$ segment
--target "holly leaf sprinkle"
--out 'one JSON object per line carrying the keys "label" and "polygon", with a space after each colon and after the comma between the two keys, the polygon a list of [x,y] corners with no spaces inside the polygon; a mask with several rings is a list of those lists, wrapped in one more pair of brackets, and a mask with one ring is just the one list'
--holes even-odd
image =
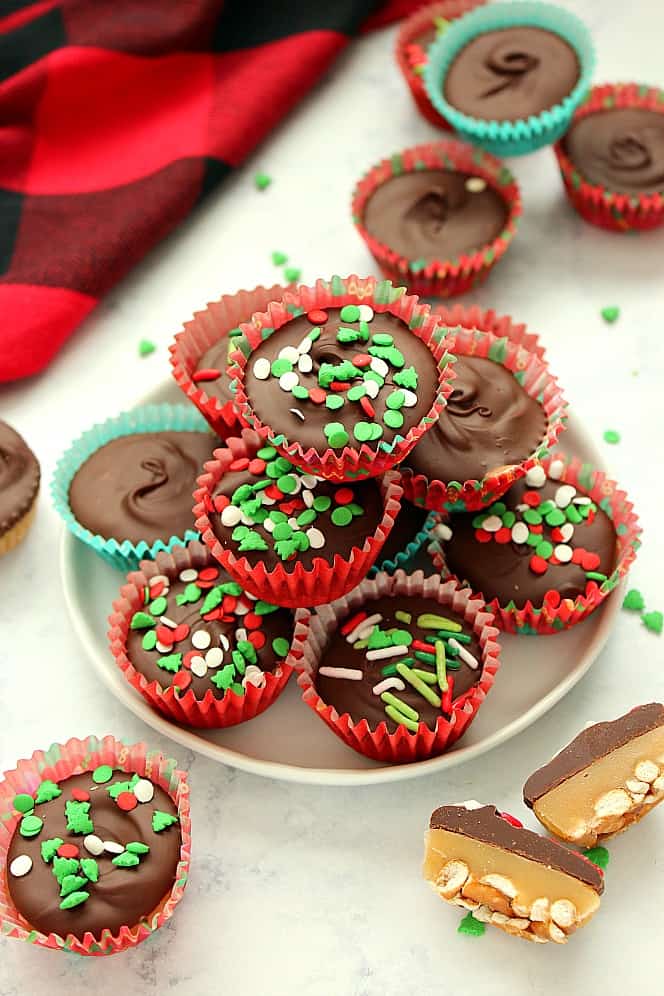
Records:
{"label": "holly leaf sprinkle", "polygon": [[80,862],[81,869],[86,878],[95,884],[99,878],[99,869],[97,861],[93,858],[83,858]]}
{"label": "holly leaf sprinkle", "polygon": [[64,897],[81,889],[87,887],[87,878],[75,874],[73,875],[67,875],[63,877],[60,883],[60,896]]}
{"label": "holly leaf sprinkle", "polygon": [[126,850],[113,858],[112,862],[116,867],[125,868],[129,868],[138,866],[140,862],[140,858],[135,854]]}
{"label": "holly leaf sprinkle", "polygon": [[72,893],[62,900],[60,904],[60,909],[67,910],[77,907],[87,901],[90,897],[90,893],[86,891],[80,891]]}
{"label": "holly leaf sprinkle", "polygon": [[51,801],[59,797],[62,793],[62,791],[57,784],[50,780],[44,780],[38,787],[35,798],[35,803],[40,804]]}
{"label": "holly leaf sprinkle", "polygon": [[155,810],[152,817],[152,828],[155,833],[159,833],[178,822],[178,817],[162,811]]}
{"label": "holly leaf sprinkle", "polygon": [[71,832],[77,834],[88,834],[94,832],[94,825],[88,814],[90,809],[90,801],[84,801],[68,800],[65,804],[65,815],[67,823],[67,829]]}
{"label": "holly leaf sprinkle", "polygon": [[156,620],[149,614],[142,611],[137,611],[131,619],[130,627],[132,630],[149,628],[156,625]]}
{"label": "holly leaf sprinkle", "polygon": [[64,842],[62,838],[56,837],[41,842],[41,856],[45,863],[50,863],[56,855],[59,848]]}
{"label": "holly leaf sprinkle", "polygon": [[150,850],[149,846],[142,842],[132,842],[127,844],[125,850],[130,853],[138,855],[142,855],[147,854]]}
{"label": "holly leaf sprinkle", "polygon": [[200,614],[204,615],[217,608],[222,601],[224,596],[220,586],[217,586],[208,591],[202,606],[200,609]]}

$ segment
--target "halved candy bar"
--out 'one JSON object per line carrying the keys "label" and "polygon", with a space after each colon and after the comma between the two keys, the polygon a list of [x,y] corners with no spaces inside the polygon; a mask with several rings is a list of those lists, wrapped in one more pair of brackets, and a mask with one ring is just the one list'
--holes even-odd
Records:
{"label": "halved candy bar", "polygon": [[581,846],[592,846],[643,818],[658,803],[664,799],[664,706],[658,702],[640,706],[612,722],[599,723],[586,728],[547,764],[532,774],[524,786],[524,800],[545,827],[560,838]]}
{"label": "halved candy bar", "polygon": [[604,878],[598,868],[581,855],[552,840],[510,822],[491,805],[467,804],[441,807],[432,814],[425,840],[424,876],[443,899],[472,911],[475,918],[495,925],[507,932],[532,941],[565,943],[568,936],[589,920],[599,907]]}

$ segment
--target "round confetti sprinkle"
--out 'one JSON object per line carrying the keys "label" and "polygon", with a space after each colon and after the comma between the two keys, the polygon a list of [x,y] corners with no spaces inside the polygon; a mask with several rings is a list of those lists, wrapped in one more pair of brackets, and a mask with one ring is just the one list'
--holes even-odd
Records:
{"label": "round confetti sprinkle", "polygon": [[360,321],[360,310],[358,306],[350,304],[342,307],[339,314],[340,320],[344,322],[354,323]]}
{"label": "round confetti sprinkle", "polygon": [[256,379],[261,380],[267,380],[270,376],[271,371],[270,362],[267,358],[261,357],[254,362],[253,369],[253,374]]}
{"label": "round confetti sprinkle", "polygon": [[554,549],[554,555],[560,563],[567,563],[572,560],[573,550],[569,545],[565,544],[558,544]]}
{"label": "round confetti sprinkle", "polygon": [[465,189],[471,193],[477,193],[482,192],[486,189],[487,185],[486,181],[481,177],[468,177],[465,182]]}
{"label": "round confetti sprinkle", "polygon": [[20,793],[15,796],[13,800],[13,805],[14,809],[21,813],[27,814],[33,811],[35,803],[32,796],[26,793]]}
{"label": "round confetti sprinkle", "polygon": [[149,779],[139,779],[133,789],[134,794],[139,802],[143,804],[151,801],[154,796],[154,785]]}
{"label": "round confetti sprinkle", "polygon": [[386,333],[378,333],[373,335],[372,340],[374,345],[387,347],[392,346],[394,342],[393,338],[390,334]]}
{"label": "round confetti sprinkle", "polygon": [[231,528],[239,524],[242,517],[242,513],[240,508],[234,505],[228,505],[223,510],[220,517],[222,525]]}
{"label": "round confetti sprinkle", "polygon": [[538,464],[527,471],[525,481],[528,487],[532,487],[541,488],[546,482],[546,474],[543,467]]}
{"label": "round confetti sprinkle", "polygon": [[208,669],[205,659],[199,655],[193,655],[190,661],[190,667],[192,674],[200,678],[205,677]]}
{"label": "round confetti sprinkle", "polygon": [[155,630],[151,629],[146,632],[143,637],[142,642],[142,646],[144,650],[149,651],[155,649],[157,643],[157,639]]}
{"label": "round confetti sprinkle", "polygon": [[282,492],[287,495],[295,493],[299,490],[297,477],[292,474],[287,474],[278,478],[277,485]]}
{"label": "round confetti sprinkle", "polygon": [[332,411],[340,409],[344,404],[344,400],[342,396],[338,394],[331,394],[326,397],[325,403],[327,408]]}
{"label": "round confetti sprinkle", "polygon": [[28,854],[17,855],[11,863],[9,868],[11,876],[19,878],[28,874],[31,870],[33,866],[32,858]]}
{"label": "round confetti sprinkle", "polygon": [[223,662],[224,653],[221,647],[212,647],[207,652],[205,656],[206,667],[214,669],[220,667]]}
{"label": "round confetti sprinkle", "polygon": [[179,576],[179,580],[185,583],[191,583],[197,580],[198,573],[195,569],[190,568],[184,570],[180,572]]}
{"label": "round confetti sprinkle", "polygon": [[370,322],[374,319],[374,311],[372,307],[366,304],[358,305],[359,321]]}
{"label": "round confetti sprinkle", "polygon": [[349,437],[343,425],[337,422],[332,422],[323,427],[329,446],[333,448],[341,448],[347,445],[349,441]]}
{"label": "round confetti sprinkle", "polygon": [[309,321],[316,325],[319,324],[324,324],[328,319],[328,313],[324,310],[320,309],[316,309],[307,313],[307,317]]}
{"label": "round confetti sprinkle", "polygon": [[153,601],[150,605],[150,611],[153,615],[157,616],[161,616],[166,610],[168,606],[167,599],[163,597],[159,597]]}
{"label": "round confetti sprinkle", "polygon": [[309,399],[312,403],[317,404],[323,404],[326,402],[327,394],[323,389],[319,388],[311,388],[308,393]]}
{"label": "round confetti sprinkle", "polygon": [[23,817],[20,824],[19,829],[21,836],[28,838],[36,836],[41,830],[43,826],[43,820],[39,817],[33,814],[30,814]]}
{"label": "round confetti sprinkle", "polygon": [[335,526],[342,527],[349,525],[353,518],[353,514],[349,508],[345,506],[339,506],[332,511],[331,516],[331,521]]}
{"label": "round confetti sprinkle", "polygon": [[373,428],[372,424],[364,421],[358,421],[353,428],[353,433],[358,442],[366,442],[372,439],[373,435]]}
{"label": "round confetti sprinkle", "polygon": [[282,358],[278,358],[273,361],[270,368],[272,376],[279,378],[284,374],[292,371],[293,365],[289,360]]}
{"label": "round confetti sprinkle", "polygon": [[191,673],[186,670],[180,670],[175,675],[172,682],[173,687],[182,691],[186,690],[190,686],[192,679]]}
{"label": "round confetti sprinkle", "polygon": [[610,444],[616,444],[620,442],[621,438],[620,433],[615,430],[606,430],[603,435],[604,441]]}
{"label": "round confetti sprinkle", "polygon": [[297,364],[299,357],[299,353],[297,348],[288,344],[279,351],[278,358],[288,360],[293,364]]}
{"label": "round confetti sprinkle", "polygon": [[130,812],[138,805],[138,801],[133,791],[120,792],[115,801],[120,809],[125,812]]}
{"label": "round confetti sprinkle", "polygon": [[312,549],[321,549],[325,544],[325,536],[320,530],[313,526],[312,528],[308,529],[306,533],[307,538]]}
{"label": "round confetti sprinkle", "polygon": [[125,849],[124,845],[118,842],[112,841],[103,841],[103,849],[108,853],[116,855],[123,853]]}
{"label": "round confetti sprinkle", "polygon": [[94,856],[98,856],[104,852],[104,843],[96,834],[91,834],[84,837],[83,844],[87,851]]}
{"label": "round confetti sprinkle", "polygon": [[397,430],[403,426],[404,422],[404,416],[398,411],[388,409],[384,414],[383,419],[385,425],[392,429]]}
{"label": "round confetti sprinkle", "polygon": [[71,797],[76,801],[81,801],[81,802],[90,800],[90,795],[87,791],[77,788],[71,789]]}
{"label": "round confetti sprinkle", "polygon": [[294,371],[283,373],[279,378],[279,387],[286,392],[291,392],[294,387],[298,386],[299,382],[298,374]]}
{"label": "round confetti sprinkle", "polygon": [[288,654],[290,647],[289,641],[284,637],[275,637],[272,642],[272,648],[276,656],[280,658],[284,658]]}
{"label": "round confetti sprinkle", "polygon": [[57,856],[65,858],[78,858],[80,852],[77,845],[69,843],[64,843],[57,849]]}
{"label": "round confetti sprinkle", "polygon": [[192,636],[191,642],[193,647],[199,650],[205,650],[210,646],[211,640],[211,635],[206,629],[198,629]]}
{"label": "round confetti sprinkle", "polygon": [[100,765],[92,772],[92,778],[95,784],[103,784],[111,780],[113,776],[113,768],[109,765]]}
{"label": "round confetti sprinkle", "polygon": [[343,487],[337,490],[334,496],[335,500],[338,505],[348,505],[354,500],[354,494],[351,488]]}

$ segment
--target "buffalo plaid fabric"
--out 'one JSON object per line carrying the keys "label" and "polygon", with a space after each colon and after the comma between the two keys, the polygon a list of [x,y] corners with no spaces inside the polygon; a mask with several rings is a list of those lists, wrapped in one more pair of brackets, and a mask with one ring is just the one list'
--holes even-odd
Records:
{"label": "buffalo plaid fabric", "polygon": [[27,376],[43,369],[76,326],[92,311],[102,295],[180,222],[229,171],[243,162],[269,131],[320,78],[354,33],[404,15],[418,5],[414,0],[106,0],[4,0],[0,5],[0,382]]}

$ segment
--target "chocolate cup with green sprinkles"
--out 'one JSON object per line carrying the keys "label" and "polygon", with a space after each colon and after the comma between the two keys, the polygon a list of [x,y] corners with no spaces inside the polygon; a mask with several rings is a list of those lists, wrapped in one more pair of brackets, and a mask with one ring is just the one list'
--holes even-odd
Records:
{"label": "chocolate cup with green sprinkles", "polygon": [[[181,899],[188,880],[191,856],[191,824],[187,775],[173,761],[141,744],[128,745],[110,736],[72,739],[19,761],[15,769],[4,773],[0,782],[0,934],[42,947],[88,956],[100,956],[118,953],[142,942],[167,923]],[[139,842],[126,846],[113,843],[114,850],[87,828],[89,817],[94,818],[94,799],[89,803],[66,803],[81,808],[85,827],[72,824],[73,837],[66,847],[68,857],[55,857],[64,841],[48,835],[46,818],[48,806],[65,804],[63,783],[88,772],[97,791],[104,792],[104,783],[124,772],[131,776],[125,800],[113,795],[121,811],[147,807],[153,835],[178,833],[179,851],[170,886],[155,908],[146,910],[139,923],[128,923],[115,930],[102,929],[98,936],[90,932],[76,933],[77,912],[92,900],[101,874],[105,874],[104,903],[119,901],[130,874],[137,877],[133,888],[141,890],[140,862],[156,860],[149,845]],[[29,884],[28,878],[44,872],[34,864],[40,861],[53,866],[55,896],[64,896],[57,915],[71,917],[71,931],[64,936],[35,929],[18,910],[12,898],[9,882]],[[153,800],[164,795],[168,797],[170,813],[157,810]],[[25,850],[16,847],[18,833],[27,841]],[[117,875],[117,895],[109,887],[112,877]],[[69,861],[77,870],[68,875],[64,864]],[[39,845],[39,855],[32,858],[35,837]],[[161,839],[155,852],[164,853]],[[127,820],[127,833],[135,821]],[[7,861],[13,843],[12,861]],[[81,860],[72,858],[77,851]],[[117,857],[123,851],[125,859]]]}
{"label": "chocolate cup with green sprinkles", "polygon": [[[297,671],[304,702],[327,724],[331,731],[355,751],[375,760],[390,763],[405,763],[423,760],[441,754],[459,739],[469,727],[492,685],[500,664],[500,650],[493,616],[482,599],[453,580],[444,581],[437,575],[426,577],[421,570],[410,575],[399,569],[392,577],[383,573],[366,580],[346,596],[314,610],[298,609],[293,641],[288,661]],[[372,601],[393,598],[397,607],[409,599],[424,600],[441,610],[432,614],[429,621],[440,626],[450,626],[452,630],[467,628],[479,647],[479,657],[471,662],[478,672],[478,679],[460,695],[454,697],[452,680],[447,681],[444,663],[440,672],[435,665],[442,694],[435,699],[441,709],[440,714],[432,726],[409,720],[408,707],[402,705],[407,721],[391,722],[392,716],[374,724],[365,717],[355,722],[349,712],[339,713],[335,707],[323,701],[316,688],[318,669],[338,629],[349,639],[353,639],[343,631],[357,618],[371,616]],[[397,630],[395,635],[380,633],[382,647],[403,636]],[[399,610],[399,623],[405,630],[408,626],[408,615]],[[340,680],[357,677],[332,668]],[[414,668],[406,668],[409,680],[413,680]],[[450,702],[445,701],[444,687],[449,691]],[[373,688],[374,697],[381,693],[378,685]],[[455,652],[463,654],[465,648],[456,647]]]}
{"label": "chocolate cup with green sprinkles", "polygon": [[177,723],[198,728],[225,728],[250,720],[270,707],[283,691],[293,671],[284,661],[292,638],[293,620],[290,611],[253,597],[223,571],[203,544],[194,542],[141,564],[140,570],[129,574],[109,618],[109,646],[118,666],[131,686],[155,709]]}

